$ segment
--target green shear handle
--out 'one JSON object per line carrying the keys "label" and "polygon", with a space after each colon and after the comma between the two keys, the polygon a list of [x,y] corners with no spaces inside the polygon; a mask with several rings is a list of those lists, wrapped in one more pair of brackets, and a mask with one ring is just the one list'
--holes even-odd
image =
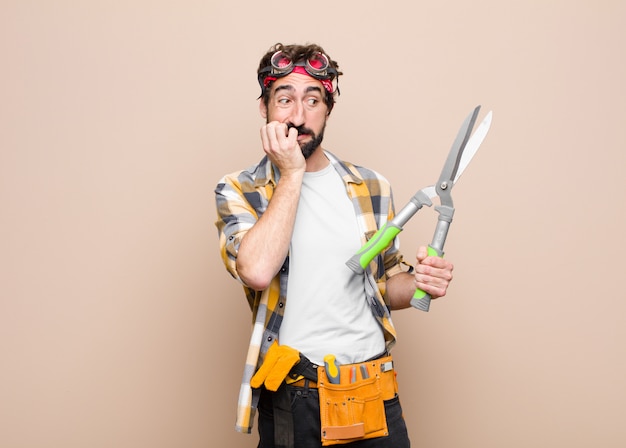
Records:
{"label": "green shear handle", "polygon": [[[423,311],[429,311],[429,308],[431,300],[431,296],[429,294],[418,288],[417,288],[414,295],[410,302],[411,306],[412,306]],[[429,245],[428,248],[428,256],[433,256],[442,257],[444,252],[441,252]]]}
{"label": "green shear handle", "polygon": [[[453,208],[444,206],[435,207],[440,213],[434,236],[432,242],[428,248],[428,256],[437,257],[443,257],[443,248],[454,210]],[[418,288],[415,292],[410,302],[411,306],[422,311],[428,312],[430,307],[431,297],[429,294]]]}
{"label": "green shear handle", "polygon": [[411,199],[403,209],[395,215],[393,219],[384,224],[360,250],[345,263],[356,273],[362,273],[373,259],[380,253],[390,245],[393,240],[403,229],[403,227],[414,214],[425,205],[431,206],[432,202],[424,190],[420,190]]}

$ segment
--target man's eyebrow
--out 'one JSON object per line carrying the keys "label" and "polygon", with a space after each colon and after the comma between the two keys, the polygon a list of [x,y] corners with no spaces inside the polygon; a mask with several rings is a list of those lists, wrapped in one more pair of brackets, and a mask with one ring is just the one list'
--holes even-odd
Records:
{"label": "man's eyebrow", "polygon": [[[274,90],[274,94],[282,90],[294,91],[295,90],[294,86],[288,84],[284,84],[279,86]],[[317,92],[322,93],[322,89],[318,86],[308,86],[305,90],[306,94],[314,91]]]}
{"label": "man's eyebrow", "polygon": [[285,84],[278,86],[274,91],[274,93],[278,92],[281,90],[288,90],[292,91],[296,89],[291,85]]}
{"label": "man's eyebrow", "polygon": [[306,90],[307,93],[312,91],[316,91],[321,93],[322,91],[322,89],[318,86],[308,86]]}

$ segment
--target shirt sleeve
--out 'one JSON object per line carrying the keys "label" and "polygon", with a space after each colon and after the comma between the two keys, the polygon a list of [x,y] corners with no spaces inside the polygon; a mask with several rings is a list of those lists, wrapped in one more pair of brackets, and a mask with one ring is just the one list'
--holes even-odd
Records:
{"label": "shirt sleeve", "polygon": [[239,247],[244,236],[258,219],[256,211],[246,199],[236,175],[226,176],[220,180],[215,190],[215,195],[217,214],[216,226],[218,231],[221,257],[226,269],[234,278],[243,283],[237,272],[236,263]]}

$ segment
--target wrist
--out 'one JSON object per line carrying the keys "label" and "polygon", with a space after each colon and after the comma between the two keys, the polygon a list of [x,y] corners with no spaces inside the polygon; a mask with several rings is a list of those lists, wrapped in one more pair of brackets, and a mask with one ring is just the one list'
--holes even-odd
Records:
{"label": "wrist", "polygon": [[301,169],[293,169],[282,171],[280,173],[280,177],[277,183],[288,184],[294,184],[300,185],[304,176],[305,168]]}

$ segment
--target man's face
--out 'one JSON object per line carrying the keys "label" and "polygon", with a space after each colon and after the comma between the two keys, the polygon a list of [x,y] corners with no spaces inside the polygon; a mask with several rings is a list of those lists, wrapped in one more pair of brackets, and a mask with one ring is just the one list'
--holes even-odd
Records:
{"label": "man's face", "polygon": [[328,114],[328,108],[324,102],[325,92],[324,88],[319,81],[307,75],[292,73],[273,82],[267,108],[261,100],[261,113],[268,122],[277,121],[286,124],[290,127],[295,127],[298,131],[298,142],[305,158],[309,157],[322,143],[326,121]]}

